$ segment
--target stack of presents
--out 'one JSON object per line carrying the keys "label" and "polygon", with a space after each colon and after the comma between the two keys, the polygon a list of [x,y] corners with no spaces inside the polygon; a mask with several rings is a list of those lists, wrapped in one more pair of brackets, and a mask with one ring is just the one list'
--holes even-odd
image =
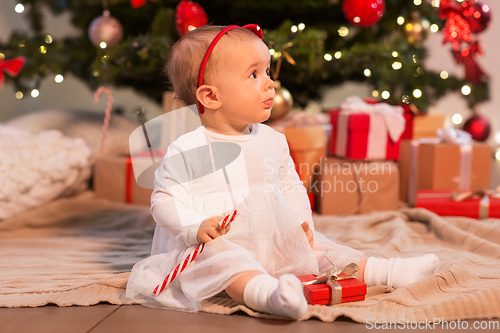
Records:
{"label": "stack of presents", "polygon": [[428,114],[416,111],[408,105],[393,106],[386,103],[378,103],[350,96],[342,103],[340,108],[319,114],[298,112],[270,125],[285,134],[299,175],[307,189],[313,210],[320,214],[349,215],[384,210],[395,210],[402,206],[422,207],[444,216],[448,215],[463,216],[475,218],[500,217],[500,200],[497,193],[490,191],[491,147],[471,140],[467,133],[444,127],[445,119],[444,114]]}
{"label": "stack of presents", "polygon": [[[440,215],[455,215],[475,218],[500,217],[500,195],[490,190],[491,147],[474,141],[459,131],[444,127],[444,115],[419,112],[406,105],[394,106],[349,96],[339,108],[321,113],[296,112],[280,120],[267,124],[285,134],[296,169],[307,190],[313,211],[325,215],[351,215],[383,210],[395,210],[403,205],[426,208]],[[96,162],[94,173],[94,188],[97,196],[123,202],[149,205],[153,184],[153,171],[161,162],[165,151],[149,149],[149,138],[144,133],[164,132],[173,133],[173,129],[163,129],[150,121],[132,133],[130,143],[135,142],[140,146],[130,150],[138,152],[132,156],[101,156]],[[198,117],[184,112],[189,119],[181,119],[188,131],[200,125]],[[178,121],[170,118],[168,122],[178,128]],[[170,112],[163,115],[172,117],[177,116]]]}

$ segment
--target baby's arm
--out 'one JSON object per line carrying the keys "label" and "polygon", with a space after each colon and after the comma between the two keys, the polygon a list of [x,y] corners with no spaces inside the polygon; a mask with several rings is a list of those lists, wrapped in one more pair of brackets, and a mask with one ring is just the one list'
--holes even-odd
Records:
{"label": "baby's arm", "polygon": [[186,175],[192,174],[192,170],[187,170],[190,164],[188,160],[183,163],[167,163],[168,158],[178,154],[182,151],[174,142],[168,149],[166,156],[160,166],[155,173],[155,184],[153,193],[151,197],[151,214],[158,225],[168,234],[178,241],[182,241],[188,246],[198,245],[197,234],[200,226],[209,216],[196,213],[186,207],[186,200],[191,188],[191,182],[187,179]]}

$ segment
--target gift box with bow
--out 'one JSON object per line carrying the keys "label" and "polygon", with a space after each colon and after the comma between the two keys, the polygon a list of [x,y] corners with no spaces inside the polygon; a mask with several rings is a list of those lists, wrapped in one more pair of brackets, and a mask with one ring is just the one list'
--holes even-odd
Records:
{"label": "gift box with bow", "polygon": [[405,149],[410,150],[405,154],[405,159],[400,159],[400,167],[402,176],[401,183],[405,187],[407,200],[410,205],[415,205],[417,190],[466,191],[481,188],[489,188],[490,184],[491,156],[491,146],[474,142],[468,132],[456,130],[451,127],[447,127],[437,131],[438,138],[412,140]]}
{"label": "gift box with bow", "polygon": [[434,113],[429,114],[419,111],[414,105],[400,104],[400,105],[404,110],[404,117],[406,121],[404,133],[401,136],[401,140],[411,139],[432,138],[437,137],[437,130],[444,127],[445,118],[444,114]]}
{"label": "gift box with bow", "polygon": [[153,164],[152,158],[157,161],[161,161],[164,155],[164,151],[156,150],[149,154],[138,154],[133,157],[119,156],[102,156],[97,159],[95,164],[94,171],[93,185],[96,196],[99,197],[121,202],[146,205],[150,206],[150,199],[152,192],[152,185],[147,188],[140,186],[137,182],[138,170],[145,170]]}
{"label": "gift box with bow", "polygon": [[441,216],[461,216],[479,219],[492,218],[500,218],[500,186],[493,190],[482,190],[461,192],[441,191],[419,191],[416,198],[415,206],[427,209]]}
{"label": "gift box with bow", "polygon": [[326,271],[320,274],[298,276],[303,286],[304,295],[308,303],[312,305],[327,305],[351,302],[364,300],[367,292],[367,287],[365,283],[352,276],[357,272],[358,268],[356,264],[352,263],[340,270]]}
{"label": "gift box with bow", "polygon": [[340,110],[334,110],[330,111],[331,122],[332,126],[332,134],[330,138],[329,154],[354,159],[381,160],[379,159],[396,160],[399,156],[399,150],[400,140],[405,128],[406,121],[403,115],[404,111],[402,107],[398,106],[392,106],[386,103],[368,104],[359,97],[353,96],[346,99],[341,105]]}

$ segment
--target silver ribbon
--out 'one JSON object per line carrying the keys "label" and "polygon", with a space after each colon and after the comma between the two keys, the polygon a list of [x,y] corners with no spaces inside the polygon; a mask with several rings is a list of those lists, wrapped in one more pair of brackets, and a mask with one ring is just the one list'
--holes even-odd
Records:
{"label": "silver ribbon", "polygon": [[326,270],[321,273],[315,274],[317,280],[308,281],[302,283],[303,287],[307,285],[320,284],[326,283],[331,289],[331,299],[330,304],[338,304],[342,302],[342,286],[338,281],[350,279],[354,279],[354,275],[359,269],[358,264],[352,263],[342,268],[337,270],[334,265],[332,270]]}

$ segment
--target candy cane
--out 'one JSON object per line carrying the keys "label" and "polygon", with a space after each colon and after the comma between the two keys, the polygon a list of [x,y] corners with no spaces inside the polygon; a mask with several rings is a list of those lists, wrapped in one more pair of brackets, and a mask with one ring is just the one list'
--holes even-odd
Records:
{"label": "candy cane", "polygon": [[[161,285],[156,286],[153,292],[156,296],[160,294],[177,276],[179,274],[184,271],[188,264],[192,262],[204,249],[205,243],[200,243],[185,259],[183,263],[176,266],[174,270],[168,274]],[[228,224],[232,222],[237,215],[238,212],[235,210],[232,215],[230,219],[228,214],[219,224],[220,228],[224,228]]]}
{"label": "candy cane", "polygon": [[99,99],[100,94],[104,92],[108,97],[108,100],[106,108],[105,113],[104,123],[102,129],[102,133],[100,145],[99,152],[102,153],[104,148],[104,144],[107,134],[111,113],[113,101],[113,97],[112,94],[109,89],[100,86],[94,94],[94,103],[97,103]]}

